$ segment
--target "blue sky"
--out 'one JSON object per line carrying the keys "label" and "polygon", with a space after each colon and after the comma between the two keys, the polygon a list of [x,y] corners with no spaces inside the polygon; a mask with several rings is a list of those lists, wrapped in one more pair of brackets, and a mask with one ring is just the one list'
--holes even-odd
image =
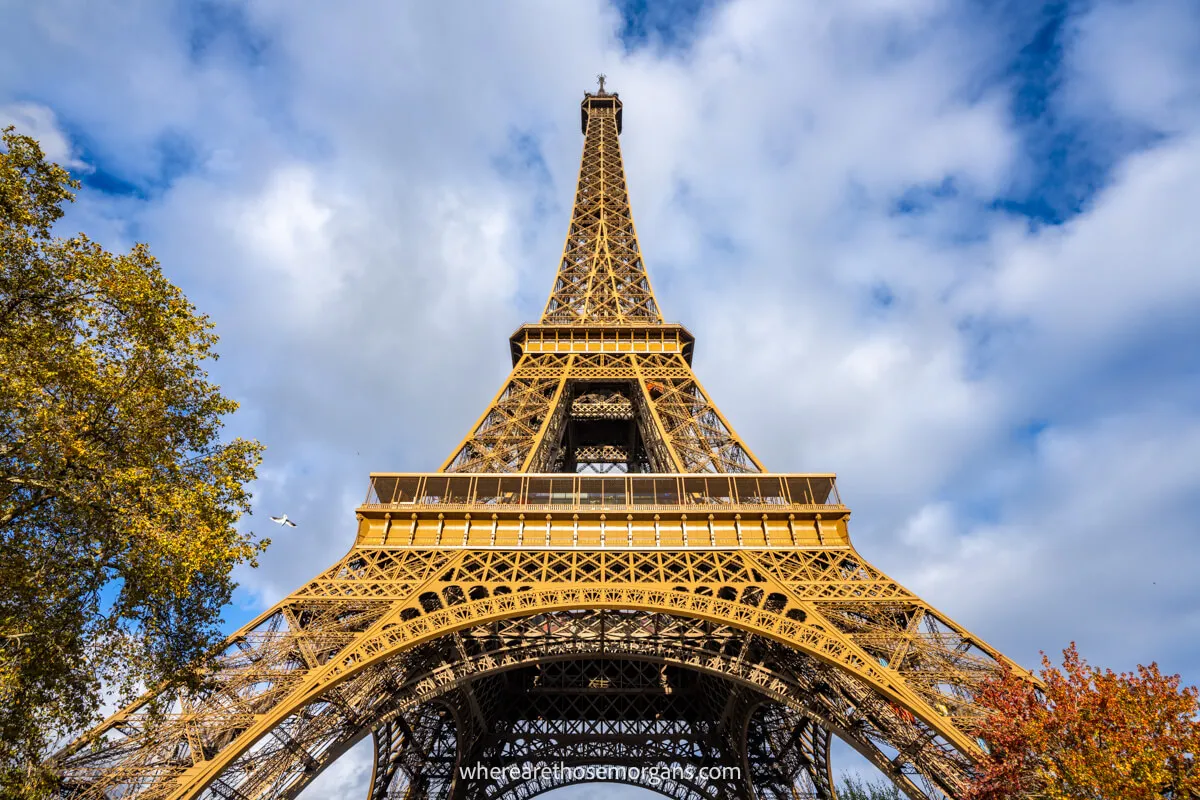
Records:
{"label": "blue sky", "polygon": [[[772,470],[838,471],[857,546],[871,561],[1024,664],[1077,640],[1085,657],[1120,670],[1149,660],[1200,683],[1200,356],[1200,224],[1200,7],[1190,0],[1054,3],[928,0],[588,2],[296,5],[277,0],[107,4],[5,2],[0,40],[0,116],[33,133],[86,184],[62,231],[84,230],[115,249],[143,239],[223,336],[215,377],[243,406],[229,430],[267,443],[251,526],[284,510],[302,526],[279,534],[258,571],[244,571],[229,625],[248,619],[346,550],[369,471],[434,469],[477,416],[507,371],[507,334],[541,312],[564,237],[581,146],[576,103],[601,71],[626,102],[623,146],[642,246],[663,311],[697,333],[696,370],[729,419]],[[305,797],[340,797],[363,781],[362,753],[352,753]]]}

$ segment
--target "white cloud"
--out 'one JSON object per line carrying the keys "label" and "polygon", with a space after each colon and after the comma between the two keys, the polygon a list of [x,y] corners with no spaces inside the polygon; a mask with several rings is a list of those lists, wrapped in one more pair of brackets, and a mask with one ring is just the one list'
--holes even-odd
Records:
{"label": "white cloud", "polygon": [[312,169],[302,165],[284,165],[269,176],[259,195],[233,203],[226,211],[224,223],[255,265],[270,270],[278,309],[272,316],[285,319],[302,319],[318,311],[328,298],[338,293],[342,285],[342,271],[348,266],[338,259],[330,238],[329,225],[335,213],[327,198],[320,197]]}
{"label": "white cloud", "polygon": [[1192,210],[1200,195],[1200,136],[1192,135],[1129,157],[1118,171],[1111,187],[1097,198],[1094,209],[1057,230],[1025,235],[1020,242],[1004,242],[994,281],[978,286],[1000,312],[1028,317],[1046,329],[1047,337],[1072,346],[1084,343],[1102,346],[1128,334],[1128,328],[1156,315],[1184,312],[1200,303],[1200,271],[1195,268],[1196,253],[1200,251],[1200,227],[1195,225]]}
{"label": "white cloud", "polygon": [[0,129],[13,125],[17,132],[37,139],[47,159],[76,171],[89,169],[87,165],[79,159],[75,148],[60,126],[53,110],[43,105],[26,102],[16,102],[0,106]]}
{"label": "white cloud", "polygon": [[345,753],[316,778],[304,792],[303,797],[356,798],[368,796],[373,762],[373,747],[371,737],[367,736]]}
{"label": "white cloud", "polygon": [[1196,24],[1194,8],[1177,0],[1151,0],[1137,3],[1113,2],[1100,4],[1077,20],[1072,30],[1075,38],[1067,63],[1071,78],[1066,94],[1071,111],[1081,114],[1110,113],[1126,121],[1172,133],[1195,131],[1200,118],[1200,90],[1194,76],[1200,64],[1200,27]]}
{"label": "white cloud", "polygon": [[1200,460],[1200,420],[1175,408],[1151,408],[1135,413],[1102,418],[1081,426],[1042,433],[1019,490],[1005,499],[1000,522],[981,524],[948,518],[945,506],[923,507],[909,522],[903,539],[916,548],[906,583],[953,616],[998,631],[993,642],[1032,665],[1037,648],[1055,654],[1070,640],[1079,640],[1081,651],[1095,661],[1122,670],[1157,659],[1167,671],[1195,674],[1198,589],[1192,577],[1200,567],[1200,554],[1194,546],[1195,518],[1200,509]]}

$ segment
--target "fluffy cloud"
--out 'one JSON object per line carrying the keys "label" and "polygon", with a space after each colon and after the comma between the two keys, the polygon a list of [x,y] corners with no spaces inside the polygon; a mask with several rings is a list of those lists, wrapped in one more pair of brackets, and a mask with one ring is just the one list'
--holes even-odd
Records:
{"label": "fluffy cloud", "polygon": [[[540,312],[561,247],[581,148],[575,104],[600,70],[626,102],[623,148],[644,251],[662,308],[698,334],[697,372],[735,426],[772,469],[838,471],[860,549],[876,564],[1024,663],[1078,638],[1084,654],[1122,668],[1153,659],[1198,681],[1195,520],[1200,512],[1200,379],[1195,364],[1200,143],[1196,10],[1186,2],[1098,3],[1057,12],[1024,4],[984,10],[974,4],[728,0],[637,39],[629,15],[602,2],[435,5],[342,4],[336,11],[269,0],[110,8],[59,0],[8,14],[0,59],[0,120],[14,120],[88,181],[67,222],[118,248],[143,239],[223,335],[217,377],[244,405],[232,428],[268,444],[252,524],[284,510],[302,525],[281,533],[258,571],[244,573],[231,625],[254,614],[345,551],[368,471],[433,469],[477,416],[507,371],[507,333]],[[370,750],[358,747],[322,776],[306,796],[344,797],[366,781]]]}
{"label": "fluffy cloud", "polygon": [[40,104],[28,102],[15,102],[0,106],[0,128],[14,126],[19,132],[36,138],[47,158],[73,170],[87,170],[87,165],[79,159],[75,148],[60,128],[53,110]]}

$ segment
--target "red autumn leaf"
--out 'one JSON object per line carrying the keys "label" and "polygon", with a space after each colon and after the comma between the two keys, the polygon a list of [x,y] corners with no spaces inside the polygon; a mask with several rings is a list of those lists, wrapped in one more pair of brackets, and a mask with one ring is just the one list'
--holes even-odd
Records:
{"label": "red autumn leaf", "polygon": [[972,786],[964,796],[965,800],[1011,800],[1034,797],[1050,800],[1153,800],[1200,797],[1200,730],[1196,687],[1180,688],[1180,676],[1162,676],[1156,664],[1137,667],[1136,673],[1117,673],[1088,666],[1073,644],[1063,652],[1063,668],[1054,667],[1043,653],[1042,688],[1010,671],[984,685],[977,700],[990,712],[978,731],[989,749]]}

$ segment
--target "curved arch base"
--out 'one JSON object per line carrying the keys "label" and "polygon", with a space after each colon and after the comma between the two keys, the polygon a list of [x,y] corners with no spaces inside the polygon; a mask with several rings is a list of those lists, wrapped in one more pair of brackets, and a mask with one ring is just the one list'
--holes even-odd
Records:
{"label": "curved arch base", "polygon": [[[717,800],[749,797],[832,800],[828,758],[830,733],[808,717],[716,675],[686,670],[661,661],[601,659],[551,661],[480,677],[407,714],[397,714],[374,731],[376,764],[369,800],[383,800],[410,792],[431,798],[465,797],[486,800],[524,800],[551,789],[582,782],[618,782],[645,788],[679,800]],[[456,720],[461,727],[472,712],[473,702],[482,719],[459,744],[457,773],[450,777],[445,767],[455,759],[423,758],[419,721],[442,716],[428,710],[435,705],[457,708]]]}
{"label": "curved arch base", "polygon": [[[444,550],[359,548],[232,639],[210,689],[196,696],[151,695],[121,712],[57,759],[71,795],[190,799],[204,794],[241,798],[293,796],[341,752],[373,730],[382,749],[420,741],[423,734],[388,721],[438,699],[455,720],[456,758],[478,758],[490,751],[461,749],[495,735],[487,698],[502,683],[484,677],[573,658],[642,660],[717,676],[730,697],[735,686],[789,708],[850,743],[913,798],[957,794],[974,756],[972,688],[999,665],[976,642],[868,566],[851,550],[664,550],[660,551]],[[415,793],[456,794],[455,777],[442,774],[443,790],[425,787],[435,776],[398,758],[383,762],[375,777],[387,787],[402,773]],[[765,791],[787,797],[785,775]],[[814,792],[828,792],[828,778],[810,778]],[[753,753],[726,748],[745,766]],[[751,726],[760,744],[775,740]],[[645,718],[649,704],[630,712]]]}

